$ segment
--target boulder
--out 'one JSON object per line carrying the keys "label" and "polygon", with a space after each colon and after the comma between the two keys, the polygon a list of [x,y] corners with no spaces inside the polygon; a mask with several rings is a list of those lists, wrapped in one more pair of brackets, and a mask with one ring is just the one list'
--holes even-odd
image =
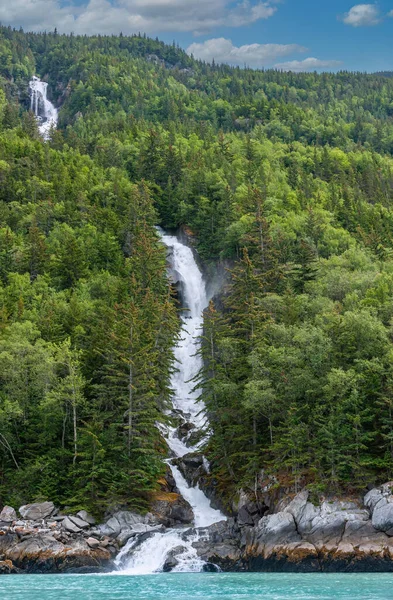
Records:
{"label": "boulder", "polygon": [[383,498],[378,502],[374,508],[372,516],[372,524],[375,529],[379,531],[388,532],[390,534],[393,527],[393,497],[391,496],[388,498]]}
{"label": "boulder", "polygon": [[179,545],[171,550],[166,557],[163,569],[164,572],[169,572],[173,570],[179,563],[179,561],[177,557],[183,553],[186,549],[186,547],[184,546]]}
{"label": "boulder", "polygon": [[179,523],[184,524],[192,524],[194,520],[194,515],[191,507],[187,501],[178,494],[173,493],[169,494],[160,494],[157,499],[153,502],[152,509],[159,522],[167,527],[169,527]]}
{"label": "boulder", "polygon": [[10,523],[14,521],[17,521],[18,518],[15,509],[9,506],[4,506],[0,514],[0,521],[3,522]]}
{"label": "boulder", "polygon": [[78,512],[76,516],[78,517],[89,524],[89,525],[93,525],[96,524],[96,519],[86,511],[84,510],[82,510]]}
{"label": "boulder", "polygon": [[139,523],[148,523],[148,517],[129,511],[117,511],[105,524],[97,526],[100,534],[115,538],[122,532],[128,530],[132,530],[133,526]]}
{"label": "boulder", "polygon": [[77,525],[68,517],[66,517],[62,522],[62,528],[63,528],[71,533],[79,533],[81,532],[81,528]]}
{"label": "boulder", "polygon": [[116,539],[121,546],[125,544],[130,538],[140,534],[154,532],[163,531],[165,528],[161,525],[152,526],[140,523],[139,523],[132,526],[132,528],[124,530],[120,532]]}
{"label": "boulder", "polygon": [[25,505],[19,508],[19,512],[22,517],[27,520],[38,521],[43,520],[51,516],[55,509],[53,502],[45,502],[41,503],[37,503]]}
{"label": "boulder", "polygon": [[377,488],[375,488],[369,491],[364,498],[364,505],[369,509],[371,514],[373,527],[378,531],[386,532],[389,536],[393,536],[393,496],[392,492],[393,488],[393,482],[388,482]]}
{"label": "boulder", "polygon": [[89,547],[94,549],[99,547],[100,546],[100,542],[96,538],[90,537],[86,539],[86,543],[87,543]]}
{"label": "boulder", "polygon": [[76,516],[71,516],[71,515],[67,517],[67,518],[72,521],[75,525],[81,529],[86,529],[90,527],[89,523],[80,518]]}

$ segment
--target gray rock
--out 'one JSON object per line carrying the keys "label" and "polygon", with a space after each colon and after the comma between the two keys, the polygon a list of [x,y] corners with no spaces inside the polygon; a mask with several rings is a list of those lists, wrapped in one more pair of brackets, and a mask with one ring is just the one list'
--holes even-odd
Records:
{"label": "gray rock", "polygon": [[303,490],[295,496],[295,497],[290,503],[282,512],[289,512],[293,516],[296,523],[300,522],[303,516],[304,511],[308,502],[309,491]]}
{"label": "gray rock", "polygon": [[162,531],[165,529],[162,525],[152,526],[140,523],[133,525],[131,529],[122,530],[116,539],[120,545],[124,545],[130,538],[136,535],[145,533]]}
{"label": "gray rock", "polygon": [[84,510],[82,510],[77,513],[77,517],[78,517],[89,524],[90,525],[95,525],[96,523],[96,519],[86,511]]}
{"label": "gray rock", "polygon": [[96,538],[90,537],[86,539],[86,543],[87,543],[89,547],[94,549],[99,547],[100,545],[100,543]]}
{"label": "gray rock", "polygon": [[112,516],[105,524],[97,526],[99,531],[100,531],[101,535],[104,535],[112,537],[116,537],[123,531],[132,529],[132,527],[138,523],[146,523],[147,521],[146,517],[139,514],[127,511],[119,511]]}
{"label": "gray rock", "polygon": [[254,524],[254,519],[252,515],[249,512],[246,506],[242,506],[239,511],[238,514],[238,522],[240,526],[242,526],[246,525],[253,526]]}
{"label": "gray rock", "polygon": [[383,497],[375,506],[372,515],[372,525],[376,530],[386,532],[393,528],[393,496],[389,496],[388,498]]}
{"label": "gray rock", "polygon": [[69,517],[66,517],[62,522],[62,527],[66,530],[72,533],[79,533],[81,532],[81,528],[76,525]]}
{"label": "gray rock", "polygon": [[17,520],[18,517],[14,508],[6,505],[2,510],[0,514],[0,521],[4,522],[8,522],[10,523]]}
{"label": "gray rock", "polygon": [[388,533],[389,536],[393,535],[393,493],[392,495],[393,486],[393,482],[388,482],[377,488],[375,488],[369,491],[364,498],[364,504],[370,511],[372,518],[372,526],[378,531],[382,531]]}
{"label": "gray rock", "polygon": [[21,514],[22,518],[34,521],[39,521],[44,519],[50,516],[55,511],[55,507],[53,502],[45,502],[41,503],[37,503],[25,505],[19,508],[19,513]]}
{"label": "gray rock", "polygon": [[177,557],[183,553],[186,549],[186,547],[184,546],[179,545],[171,550],[168,554],[163,567],[163,571],[165,572],[169,572],[180,563]]}
{"label": "gray rock", "polygon": [[192,524],[194,520],[194,515],[190,504],[180,495],[174,496],[167,500],[157,500],[153,503],[152,508],[157,517],[158,521],[168,527],[172,526],[178,523],[187,524]]}
{"label": "gray rock", "polygon": [[68,516],[68,519],[72,521],[75,525],[81,529],[85,529],[89,528],[89,523],[78,517],[69,515],[71,516]]}
{"label": "gray rock", "polygon": [[371,515],[377,503],[383,498],[382,492],[379,488],[374,488],[367,493],[364,498],[364,504],[366,507],[370,509]]}
{"label": "gray rock", "polygon": [[301,539],[297,532],[295,523],[292,514],[282,512],[264,517],[260,521],[258,526],[259,530],[258,538],[271,542],[273,539],[275,543],[280,542],[288,543],[291,541],[297,541]]}

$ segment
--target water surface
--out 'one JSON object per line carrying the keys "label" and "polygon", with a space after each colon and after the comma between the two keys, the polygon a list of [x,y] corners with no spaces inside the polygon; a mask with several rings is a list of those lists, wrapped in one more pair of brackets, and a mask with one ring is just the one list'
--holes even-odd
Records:
{"label": "water surface", "polygon": [[285,600],[289,599],[308,600],[393,600],[393,574],[250,574],[178,573],[137,576],[97,575],[18,575],[2,576],[0,582],[0,598],[6,600],[158,600],[162,598],[173,600],[256,600]]}

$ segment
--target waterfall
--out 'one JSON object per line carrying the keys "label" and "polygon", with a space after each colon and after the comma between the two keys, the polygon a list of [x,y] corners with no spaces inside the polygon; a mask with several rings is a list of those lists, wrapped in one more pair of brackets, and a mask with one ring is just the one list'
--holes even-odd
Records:
{"label": "waterfall", "polygon": [[[171,277],[181,286],[184,309],[182,315],[182,335],[174,350],[177,371],[173,374],[171,384],[173,391],[173,408],[188,423],[194,426],[193,432],[201,429],[207,421],[203,405],[198,401],[200,393],[196,389],[193,380],[202,366],[202,359],[198,353],[200,346],[198,339],[203,326],[203,312],[208,305],[206,289],[202,274],[195,260],[192,250],[178,239],[159,230],[161,240],[168,249]],[[130,540],[117,557],[116,562],[122,574],[143,574],[162,571],[168,557],[175,551],[177,564],[172,570],[194,572],[203,570],[204,563],[198,556],[193,544],[207,533],[202,529],[227,518],[220,511],[211,507],[210,502],[199,486],[190,486],[170,458],[167,462],[170,468],[180,494],[187,500],[193,509],[195,529],[174,528],[163,533],[156,533],[139,545],[134,539]],[[190,447],[180,438],[175,427],[160,427],[167,440],[168,445],[175,457],[181,457],[199,446]],[[208,472],[209,466],[205,458],[204,465]]]}
{"label": "waterfall", "polygon": [[58,111],[54,106],[47,98],[47,90],[48,84],[42,81],[37,77],[34,76],[29,83],[29,87],[31,103],[31,110],[35,115],[39,124],[39,129],[40,133],[44,139],[48,139],[51,128],[57,126],[58,118]]}

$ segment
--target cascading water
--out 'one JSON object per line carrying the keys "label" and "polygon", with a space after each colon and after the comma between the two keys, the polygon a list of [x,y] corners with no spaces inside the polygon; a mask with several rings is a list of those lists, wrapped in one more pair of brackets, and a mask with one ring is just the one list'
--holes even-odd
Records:
{"label": "cascading water", "polygon": [[47,90],[48,84],[42,81],[37,77],[34,76],[29,83],[30,96],[31,100],[31,110],[35,115],[39,124],[39,129],[40,133],[44,139],[48,139],[51,128],[57,126],[58,118],[58,111],[54,106],[47,98]]}
{"label": "cascading water", "polygon": [[[181,414],[185,422],[193,426],[193,431],[200,431],[206,423],[206,416],[200,402],[198,402],[199,394],[193,381],[202,366],[202,359],[198,353],[200,345],[198,340],[203,324],[203,311],[209,305],[202,274],[195,260],[192,250],[173,236],[168,235],[159,230],[162,241],[168,249],[171,273],[173,277],[181,286],[184,308],[182,319],[183,333],[174,351],[177,371],[173,374],[171,384],[174,392],[173,406],[177,414]],[[212,508],[208,499],[198,486],[190,486],[170,458],[167,462],[171,470],[178,490],[185,500],[191,505],[194,515],[194,529],[172,529],[163,533],[156,533],[138,546],[136,539],[131,539],[118,556],[116,562],[122,574],[144,574],[162,571],[170,553],[176,552],[176,564],[172,571],[201,571],[205,563],[198,556],[193,544],[208,534],[202,529],[227,518],[220,511]],[[175,427],[161,428],[166,437],[168,445],[175,457],[181,457],[193,450],[180,438]],[[205,468],[208,472],[208,462],[204,460]]]}

